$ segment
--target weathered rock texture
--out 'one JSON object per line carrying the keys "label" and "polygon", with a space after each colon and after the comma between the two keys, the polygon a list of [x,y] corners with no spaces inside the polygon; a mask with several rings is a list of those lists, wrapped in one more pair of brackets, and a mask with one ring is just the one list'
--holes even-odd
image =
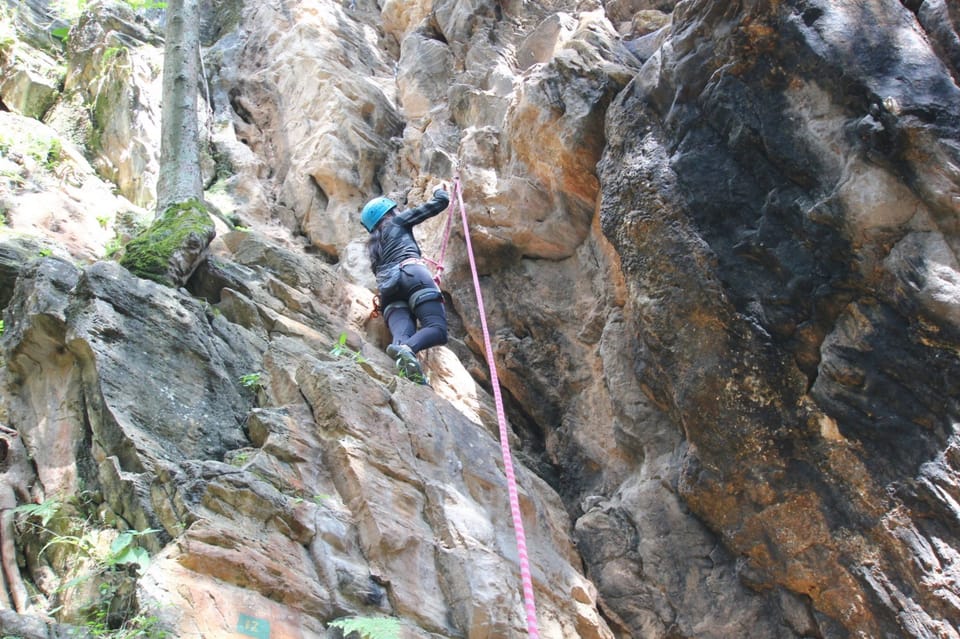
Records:
{"label": "weathered rock texture", "polygon": [[955,65],[939,57],[917,16],[899,3],[687,3],[674,11],[671,36],[608,112],[608,143],[601,167],[603,228],[619,251],[639,334],[647,349],[638,360],[650,391],[682,431],[688,444],[676,482],[679,495],[739,558],[741,580],[759,591],[784,589],[810,603],[822,633],[845,636],[958,636],[956,459],[956,226],[960,189],[956,140],[960,134]]}
{"label": "weathered rock texture", "polygon": [[[351,614],[396,614],[410,636],[524,637],[516,560],[463,231],[455,230],[443,275],[453,339],[424,358],[433,389],[392,377],[382,322],[368,320],[373,287],[356,210],[375,194],[416,205],[434,182],[460,177],[513,432],[543,637],[960,637],[960,460],[957,430],[960,93],[956,7],[934,0],[801,1],[383,0],[232,2],[207,7],[203,32],[206,198],[252,231],[222,233],[183,291],[136,279],[102,256],[97,242],[57,243],[58,231],[42,223],[0,243],[6,384],[0,414],[32,453],[35,490],[51,497],[85,491],[107,544],[119,528],[160,529],[140,542],[153,556],[130,597],[184,637],[219,636],[267,623],[272,637],[323,637],[329,620]],[[149,206],[156,155],[156,26],[118,5],[103,2],[80,19],[67,49],[67,86],[45,118],[62,136],[80,144],[98,172],[137,205]],[[25,537],[19,550],[35,613],[62,602],[60,621],[78,623],[96,587],[58,593],[70,557]],[[17,11],[18,46],[59,54],[35,29],[36,1]],[[436,255],[444,218],[418,229],[426,255]],[[114,136],[72,135],[68,121],[106,132],[101,106],[118,127]],[[29,191],[14,179],[0,195],[18,208]],[[105,54],[120,40],[127,50],[113,65]]]}

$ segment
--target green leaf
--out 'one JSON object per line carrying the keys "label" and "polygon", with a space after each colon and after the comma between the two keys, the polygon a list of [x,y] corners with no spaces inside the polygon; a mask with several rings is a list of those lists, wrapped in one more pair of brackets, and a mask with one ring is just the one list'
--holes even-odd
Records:
{"label": "green leaf", "polygon": [[133,540],[134,535],[128,531],[124,531],[111,543],[110,552],[114,557],[119,555],[129,548]]}
{"label": "green leaf", "polygon": [[29,517],[35,516],[41,518],[41,525],[45,527],[49,524],[50,520],[58,513],[62,506],[61,502],[55,499],[50,499],[38,504],[29,503],[14,508],[15,513],[23,514]]}
{"label": "green leaf", "polygon": [[258,372],[246,374],[240,377],[240,381],[243,386],[247,388],[251,388],[258,389],[260,385],[261,373]]}
{"label": "green leaf", "polygon": [[65,43],[67,42],[69,34],[69,27],[59,27],[51,30],[51,36],[55,37]]}
{"label": "green leaf", "polygon": [[349,617],[332,621],[327,625],[340,628],[345,636],[356,631],[363,639],[399,639],[401,627],[401,623],[397,618],[383,617]]}
{"label": "green leaf", "polygon": [[114,564],[136,564],[139,566],[141,575],[149,566],[150,562],[149,554],[144,548],[138,547],[126,548],[119,556],[114,559]]}

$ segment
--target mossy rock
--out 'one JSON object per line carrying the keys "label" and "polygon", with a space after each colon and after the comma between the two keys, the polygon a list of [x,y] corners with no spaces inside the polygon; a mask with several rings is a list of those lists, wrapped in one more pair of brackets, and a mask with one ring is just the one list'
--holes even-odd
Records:
{"label": "mossy rock", "polygon": [[215,227],[204,204],[195,200],[169,206],[146,231],[129,242],[119,263],[136,276],[174,287],[182,286],[192,273],[199,262],[205,249],[215,236]]}

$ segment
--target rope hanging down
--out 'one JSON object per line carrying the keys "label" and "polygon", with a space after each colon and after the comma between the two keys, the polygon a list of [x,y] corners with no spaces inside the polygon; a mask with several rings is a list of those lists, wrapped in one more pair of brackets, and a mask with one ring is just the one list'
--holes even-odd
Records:
{"label": "rope hanging down", "polygon": [[[508,487],[509,500],[516,540],[524,599],[526,611],[528,636],[535,639],[539,639],[534,593],[525,536],[521,514],[515,473],[509,445],[507,424],[493,352],[490,338],[476,264],[471,242],[459,175],[455,175],[453,190],[460,210],[467,252],[471,269],[489,369],[499,427],[500,445]],[[449,236],[450,223],[448,219],[446,235]],[[446,250],[446,236],[443,243],[442,252]]]}
{"label": "rope hanging down", "polygon": [[441,247],[436,261],[428,257],[422,256],[423,259],[433,265],[436,270],[436,273],[433,278],[438,288],[441,286],[441,278],[444,268],[443,264],[452,228],[453,212],[451,208],[446,220]]}

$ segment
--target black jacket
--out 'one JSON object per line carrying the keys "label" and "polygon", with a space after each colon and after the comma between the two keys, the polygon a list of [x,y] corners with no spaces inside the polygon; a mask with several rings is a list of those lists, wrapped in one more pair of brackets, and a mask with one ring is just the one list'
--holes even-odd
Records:
{"label": "black jacket", "polygon": [[431,200],[412,209],[408,209],[386,220],[374,231],[379,233],[379,241],[372,244],[371,259],[372,270],[376,274],[407,259],[421,257],[421,252],[413,234],[413,227],[445,210],[449,204],[450,198],[446,191],[437,188]]}

